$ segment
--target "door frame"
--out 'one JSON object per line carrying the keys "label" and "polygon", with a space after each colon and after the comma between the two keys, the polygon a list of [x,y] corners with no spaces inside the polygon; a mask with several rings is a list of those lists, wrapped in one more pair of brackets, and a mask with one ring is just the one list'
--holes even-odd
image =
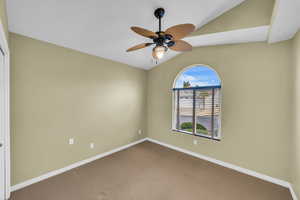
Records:
{"label": "door frame", "polygon": [[4,98],[3,104],[1,104],[0,113],[2,117],[0,119],[0,123],[3,127],[0,131],[4,131],[4,137],[3,146],[5,154],[4,158],[5,168],[5,197],[7,200],[10,196],[10,190],[11,185],[10,181],[11,175],[10,177],[11,172],[10,167],[10,54],[9,47],[6,35],[4,29],[3,25],[0,20],[0,47],[4,54],[4,67],[0,69],[0,74],[4,74],[4,86],[0,85],[0,96],[3,96]]}

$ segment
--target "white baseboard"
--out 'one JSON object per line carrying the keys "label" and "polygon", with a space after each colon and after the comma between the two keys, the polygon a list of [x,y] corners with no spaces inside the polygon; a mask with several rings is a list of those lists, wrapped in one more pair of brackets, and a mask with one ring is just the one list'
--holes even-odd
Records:
{"label": "white baseboard", "polygon": [[145,138],[131,143],[112,150],[104,153],[99,154],[93,157],[80,161],[63,168],[55,170],[40,176],[23,182],[15,185],[11,187],[11,190],[12,192],[23,188],[25,187],[41,181],[70,170],[91,162],[104,157],[120,151],[128,148],[135,145],[143,142],[147,140],[147,138]]}
{"label": "white baseboard", "polygon": [[256,177],[263,180],[279,185],[283,186],[284,187],[289,188],[290,184],[289,182],[275,178],[259,173],[254,171],[237,166],[229,163],[225,162],[197,153],[184,149],[168,144],[155,140],[156,139],[147,138],[148,141],[161,145],[180,152],[208,161],[224,167],[229,168],[236,171],[252,176]]}
{"label": "white baseboard", "polygon": [[295,191],[294,190],[292,185],[290,183],[289,185],[289,189],[291,193],[293,200],[298,200],[298,198]]}
{"label": "white baseboard", "polygon": [[149,141],[163,146],[195,157],[208,161],[227,168],[255,177],[272,183],[288,188],[290,190],[293,200],[298,200],[297,196],[292,186],[289,182],[275,178],[256,172],[252,170],[246,169],[232,164],[225,162],[197,153],[181,148],[150,138],[147,138],[147,141]]}
{"label": "white baseboard", "polygon": [[297,196],[293,189],[292,185],[289,182],[275,178],[250,170],[225,162],[197,153],[181,148],[150,138],[145,138],[129,144],[112,150],[95,156],[82,161],[80,161],[66,167],[56,170],[52,171],[48,173],[32,179],[26,181],[15,185],[11,187],[11,191],[15,191],[23,188],[30,185],[41,181],[54,176],[65,172],[72,169],[83,165],[96,160],[112,154],[130,147],[145,141],[149,141],[163,146],[195,157],[208,161],[227,168],[246,174],[266,181],[285,187],[289,189],[294,200],[298,200]]}

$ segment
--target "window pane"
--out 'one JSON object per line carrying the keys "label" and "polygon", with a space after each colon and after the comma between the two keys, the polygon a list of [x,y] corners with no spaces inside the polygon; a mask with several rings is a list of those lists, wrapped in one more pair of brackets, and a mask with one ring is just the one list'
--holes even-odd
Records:
{"label": "window pane", "polygon": [[179,126],[178,121],[179,117],[178,102],[178,96],[179,92],[180,91],[176,90],[174,91],[173,92],[173,99],[174,97],[173,109],[174,113],[173,111],[173,118],[172,129],[178,129]]}
{"label": "window pane", "polygon": [[193,130],[193,90],[180,90],[179,93],[179,120],[178,125],[179,125],[178,129],[184,131],[191,132],[192,134]]}
{"label": "window pane", "polygon": [[196,134],[204,135],[207,136],[211,137],[212,133],[212,89],[207,89],[209,90],[196,90],[195,103],[196,123]]}

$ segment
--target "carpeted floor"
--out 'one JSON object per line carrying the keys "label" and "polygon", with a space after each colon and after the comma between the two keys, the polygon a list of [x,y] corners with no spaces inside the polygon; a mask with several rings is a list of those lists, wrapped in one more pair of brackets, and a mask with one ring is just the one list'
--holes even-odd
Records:
{"label": "carpeted floor", "polygon": [[11,199],[14,200],[293,200],[287,188],[266,182],[196,158],[168,149],[159,145],[148,142],[144,142],[128,149],[98,160],[91,163],[38,183],[12,193]]}

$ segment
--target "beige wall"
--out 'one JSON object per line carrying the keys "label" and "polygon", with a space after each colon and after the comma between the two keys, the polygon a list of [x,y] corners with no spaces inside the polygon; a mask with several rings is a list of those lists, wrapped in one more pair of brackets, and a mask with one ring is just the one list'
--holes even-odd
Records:
{"label": "beige wall", "polygon": [[[264,43],[258,43],[197,48],[191,52],[183,54],[156,67],[149,71],[148,78],[148,117],[147,130],[149,137],[208,156],[277,178],[289,181],[290,161],[291,112],[292,80],[291,41],[271,45]],[[218,142],[171,131],[172,97],[171,89],[174,79],[181,69],[193,64],[207,64],[218,72],[223,82],[222,117],[222,141]],[[198,139],[198,145],[193,145],[193,139]]]}
{"label": "beige wall", "polygon": [[[146,71],[118,63],[85,54],[11,33],[10,37],[11,57],[11,100],[12,130],[11,134],[12,162],[12,185],[38,176],[53,170],[64,167],[75,162],[88,158],[92,156],[132,142],[146,135],[145,129],[146,85]],[[68,145],[68,138],[75,138],[75,145]],[[89,142],[95,142],[95,149],[89,149]],[[138,137],[138,129],[144,129],[144,134]]]}
{"label": "beige wall", "polygon": [[295,70],[294,77],[295,81],[294,90],[294,105],[295,107],[293,111],[294,111],[294,133],[292,139],[292,156],[293,154],[292,161],[292,183],[296,192],[299,198],[300,196],[300,122],[299,124],[300,118],[300,33],[299,31],[296,37],[293,42],[294,42],[293,51],[294,49],[294,62]]}
{"label": "beige wall", "polygon": [[211,22],[205,25],[190,35],[195,35],[206,34],[210,33],[228,31],[236,29],[247,28],[258,26],[269,25],[270,23],[273,9],[275,0],[246,0],[241,4],[229,11],[220,16]]}
{"label": "beige wall", "polygon": [[[290,155],[292,124],[292,88],[297,89],[293,84],[292,41],[271,45],[260,43],[197,48],[190,52],[179,56],[162,64],[148,72],[122,64],[99,58],[18,35],[10,33],[10,43],[12,62],[11,84],[12,106],[12,185],[16,184],[100,153],[120,146],[146,136],[181,147],[227,162],[288,181],[292,180],[299,193],[300,182],[300,161],[298,153],[294,153],[293,160]],[[222,142],[216,142],[171,131],[171,88],[175,77],[184,67],[198,63],[210,65],[219,73],[223,81]],[[249,0],[205,26],[194,35],[269,24],[274,0]],[[296,142],[300,140],[299,134],[295,134],[293,152],[300,152]],[[294,55],[299,54],[299,37],[294,43]],[[75,138],[75,145],[67,145],[70,137]],[[89,146],[90,141],[95,143],[95,149],[91,150]],[[0,10],[4,9],[4,0],[0,0]],[[299,67],[299,55],[293,65]],[[143,135],[138,136],[137,129],[143,129]],[[191,143],[196,138],[199,142],[197,146]],[[295,166],[290,175],[290,162]],[[1,20],[6,19],[6,15],[1,12]]]}
{"label": "beige wall", "polygon": [[3,25],[4,29],[7,39],[8,39],[8,26],[7,17],[6,8],[6,4],[5,0],[0,0],[0,21]]}

